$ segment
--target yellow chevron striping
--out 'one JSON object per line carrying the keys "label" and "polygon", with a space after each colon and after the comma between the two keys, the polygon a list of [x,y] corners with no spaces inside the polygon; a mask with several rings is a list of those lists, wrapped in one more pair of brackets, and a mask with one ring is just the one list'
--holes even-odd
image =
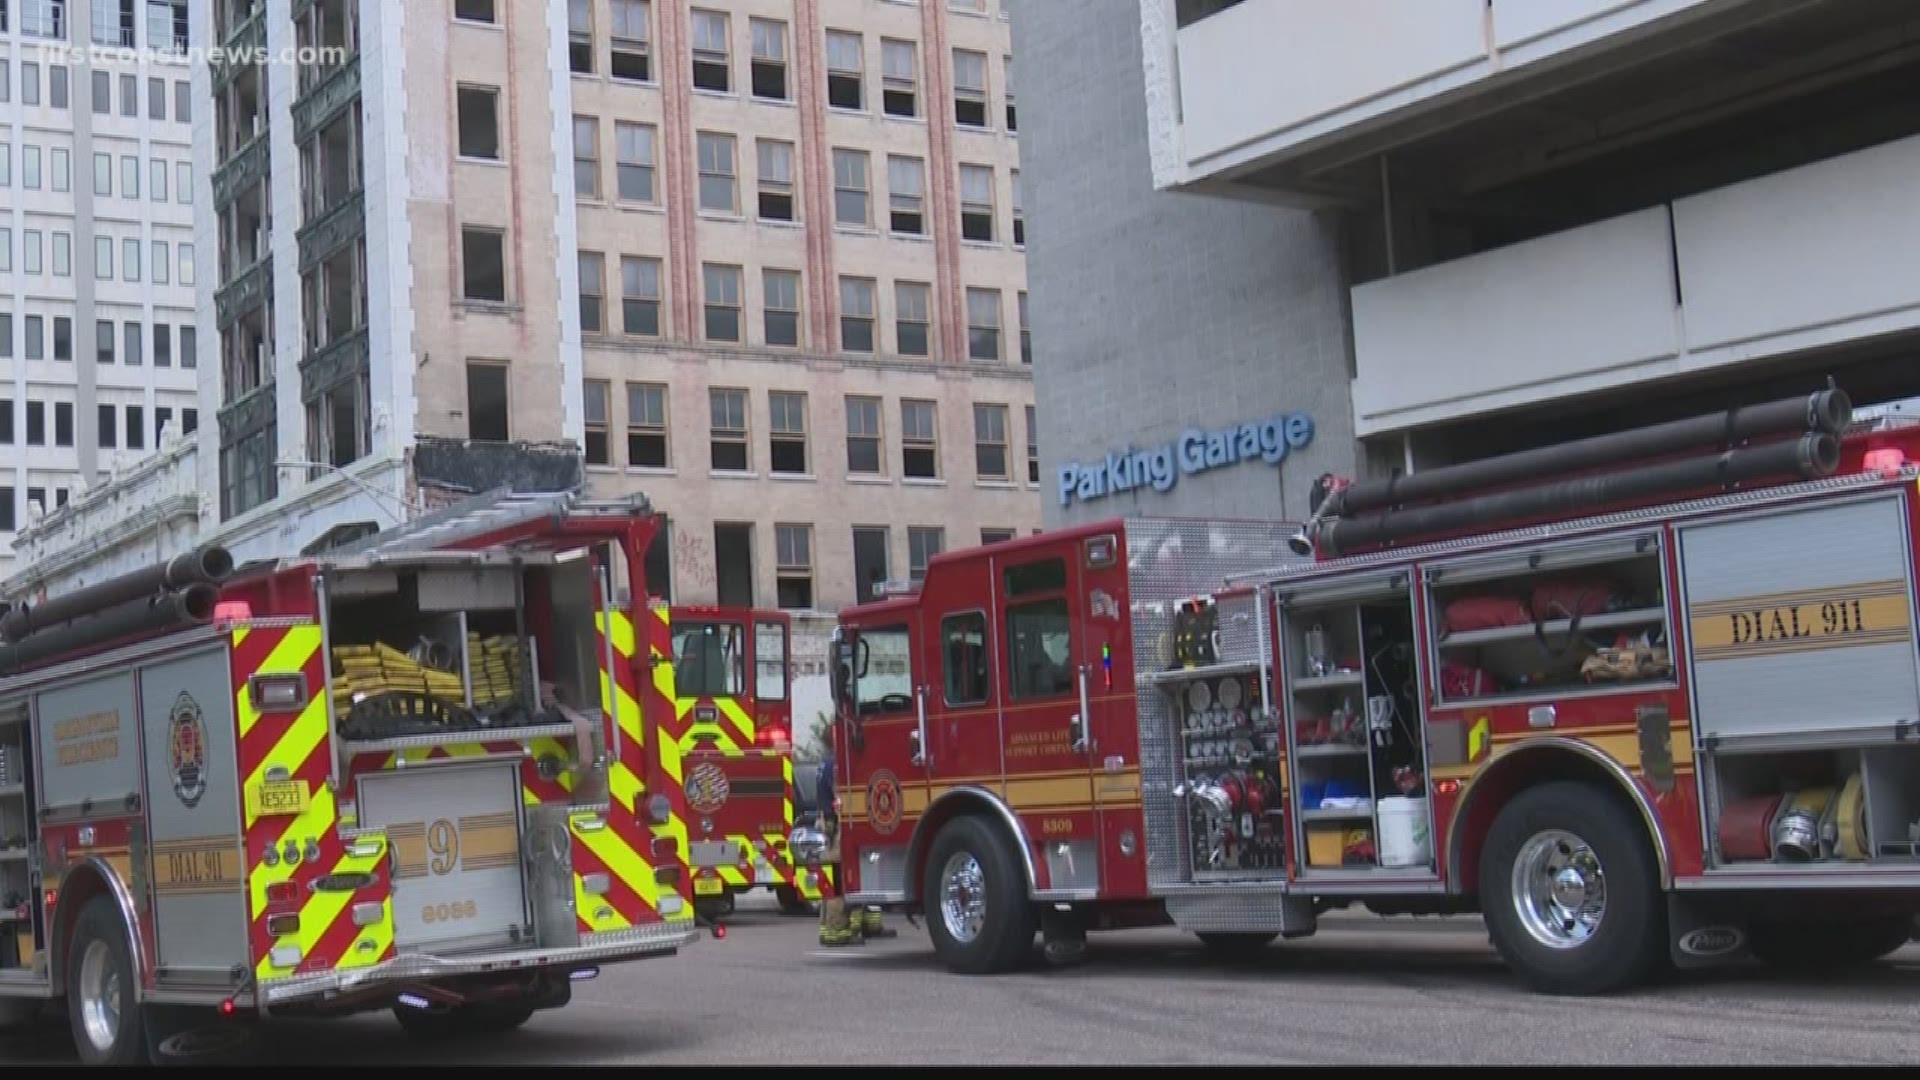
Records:
{"label": "yellow chevron striping", "polygon": [[[323,835],[336,824],[336,807],[332,791],[323,785],[312,793],[307,811],[293,818],[275,841],[275,846],[280,847],[289,841],[300,842]],[[295,865],[282,860],[271,866],[260,864],[250,869],[249,878],[252,917],[257,918],[264,912],[267,903],[265,894],[267,886],[291,879]]]}
{"label": "yellow chevron striping", "polygon": [[[298,626],[285,629],[281,639],[254,671],[247,674],[300,672],[321,646],[321,635],[318,626]],[[243,738],[259,720],[259,713],[253,707],[247,685],[243,682],[236,690],[236,709],[237,727]],[[317,701],[325,696],[319,687],[308,688]],[[240,641],[240,633],[236,632],[235,645]]]}
{"label": "yellow chevron striping", "polygon": [[[297,933],[277,937],[275,947],[294,945],[298,947],[302,962],[306,961],[321,939],[347,911],[352,901],[353,892],[312,892],[300,909]],[[384,851],[383,843],[375,854],[365,855],[344,854],[333,866],[332,873],[358,872],[369,873],[376,871]],[[273,964],[271,955],[260,959],[256,970],[258,978],[265,980],[291,973],[291,969],[282,969]],[[391,934],[390,905],[383,913],[387,935]],[[345,966],[340,958],[333,958],[337,966]]]}
{"label": "yellow chevron striping", "polygon": [[620,761],[613,761],[609,771],[609,786],[611,798],[629,814],[639,814],[638,801],[645,788],[628,765]]}
{"label": "yellow chevron striping", "polygon": [[596,630],[608,637],[617,656],[630,660],[635,651],[635,634],[632,622],[624,613],[616,610],[611,613],[611,619],[602,613],[596,612],[595,619]]}

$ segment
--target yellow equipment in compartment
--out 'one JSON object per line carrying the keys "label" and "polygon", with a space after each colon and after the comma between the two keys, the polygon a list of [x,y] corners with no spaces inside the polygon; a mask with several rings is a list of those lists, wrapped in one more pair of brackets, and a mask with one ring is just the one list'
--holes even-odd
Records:
{"label": "yellow equipment in compartment", "polygon": [[[460,673],[423,665],[387,643],[377,643],[369,645],[340,645],[331,649],[335,667],[333,703],[336,714],[343,713],[358,701],[390,693],[421,694],[465,705],[466,690]],[[517,697],[523,660],[520,642],[509,636],[482,637],[469,633],[467,644],[473,687],[473,705],[486,706]]]}

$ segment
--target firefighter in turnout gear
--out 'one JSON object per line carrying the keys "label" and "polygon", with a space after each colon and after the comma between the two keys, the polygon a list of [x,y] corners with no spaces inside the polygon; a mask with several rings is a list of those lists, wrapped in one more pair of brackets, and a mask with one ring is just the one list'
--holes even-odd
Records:
{"label": "firefighter in turnout gear", "polygon": [[[841,834],[834,782],[836,761],[830,728],[824,759],[816,780],[816,804],[819,808],[821,827],[827,838],[827,848],[822,860],[824,877],[821,892],[819,942],[826,947],[862,944],[867,940],[897,936],[897,931],[885,927],[878,907],[864,907],[850,911],[842,895]],[[839,665],[838,675],[842,701],[853,702],[851,666],[843,660]]]}

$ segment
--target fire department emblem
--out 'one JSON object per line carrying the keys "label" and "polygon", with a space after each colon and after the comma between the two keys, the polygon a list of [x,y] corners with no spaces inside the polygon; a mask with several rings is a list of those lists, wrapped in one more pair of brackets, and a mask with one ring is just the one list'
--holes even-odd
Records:
{"label": "fire department emblem", "polygon": [[169,714],[170,761],[174,792],[186,807],[195,807],[207,788],[206,741],[201,709],[193,697],[183,690],[178,696]]}
{"label": "fire department emblem", "polygon": [[729,794],[729,785],[723,770],[713,762],[701,762],[690,771],[685,786],[685,792],[690,808],[700,814],[714,814],[725,804]]}
{"label": "fire department emblem", "polygon": [[888,770],[880,770],[870,780],[867,789],[867,806],[869,821],[875,831],[884,835],[893,833],[900,824],[902,806],[899,784],[895,776]]}

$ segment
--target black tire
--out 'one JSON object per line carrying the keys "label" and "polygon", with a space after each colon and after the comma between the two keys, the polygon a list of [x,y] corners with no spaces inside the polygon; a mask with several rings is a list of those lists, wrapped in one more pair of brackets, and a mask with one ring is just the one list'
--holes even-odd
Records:
{"label": "black tire", "polygon": [[[1556,781],[1525,790],[1503,807],[1491,827],[1480,859],[1479,900],[1492,943],[1521,982],[1537,992],[1559,995],[1600,995],[1644,981],[1666,957],[1666,911],[1645,825],[1609,791],[1585,782]],[[1526,875],[1542,904],[1525,904],[1516,885],[1516,866],[1536,839],[1552,859],[1579,855],[1578,847],[1546,843],[1553,832],[1568,834],[1584,844],[1597,864],[1604,900],[1597,923],[1582,934],[1567,932],[1580,924],[1550,908],[1534,920],[1539,936],[1521,916],[1523,906],[1539,912],[1551,893],[1543,887],[1551,869]],[[1584,894],[1564,889],[1561,899],[1576,903]],[[1541,940],[1567,934],[1558,948]],[[1585,880],[1592,881],[1591,862],[1583,861]]]}
{"label": "black tire", "polygon": [[817,914],[814,905],[803,897],[795,887],[788,885],[778,885],[774,890],[781,912],[789,916],[811,916]]}
{"label": "black tire", "polygon": [[1770,966],[1796,973],[1831,971],[1871,964],[1904,946],[1913,937],[1913,917],[1905,914],[1846,923],[1761,923],[1749,927],[1749,949],[1755,957]]}
{"label": "black tire", "polygon": [[115,902],[103,894],[85,903],[76,920],[65,970],[69,1024],[81,1062],[90,1066],[151,1064],[143,1010],[136,1002],[137,975],[127,943],[127,933]]}
{"label": "black tire", "polygon": [[1262,949],[1279,937],[1278,932],[1195,932],[1198,938],[1210,953],[1222,956],[1232,956],[1255,952]]}
{"label": "black tire", "polygon": [[[1027,896],[1025,875],[1007,841],[981,818],[964,815],[946,824],[936,836],[927,857],[921,893],[929,934],[937,953],[951,971],[963,974],[989,974],[1013,970],[1030,957],[1038,924],[1037,912]],[[950,862],[970,860],[977,871],[980,906],[979,927],[970,937],[951,928],[943,906],[945,872]]]}

